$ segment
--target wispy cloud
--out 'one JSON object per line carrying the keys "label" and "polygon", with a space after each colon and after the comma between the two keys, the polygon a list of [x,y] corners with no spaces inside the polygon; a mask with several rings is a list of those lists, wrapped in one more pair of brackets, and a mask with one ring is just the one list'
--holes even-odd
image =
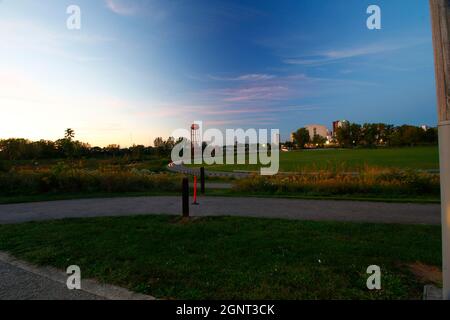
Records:
{"label": "wispy cloud", "polygon": [[125,16],[136,16],[138,15],[143,16],[150,17],[154,20],[160,20],[164,19],[167,15],[165,8],[168,7],[163,5],[164,2],[160,2],[159,0],[104,0],[107,8],[111,11],[118,15]]}
{"label": "wispy cloud", "polygon": [[252,86],[240,88],[225,89],[218,91],[218,94],[223,96],[223,101],[228,102],[240,102],[251,101],[274,100],[279,100],[284,98],[288,95],[289,91],[288,87],[276,85],[271,86]]}
{"label": "wispy cloud", "polygon": [[391,44],[382,43],[350,48],[351,49],[332,49],[317,53],[317,54],[284,59],[283,62],[287,64],[297,65],[314,66],[326,64],[339,62],[343,60],[348,59],[390,52],[417,45],[423,43],[423,41],[415,41],[411,43]]}
{"label": "wispy cloud", "polygon": [[[376,83],[367,81],[347,79],[335,78],[311,77],[306,74],[302,73],[300,74],[296,74],[290,75],[285,78],[286,80],[299,83],[303,85],[312,84],[316,84],[332,86],[372,86],[377,85]],[[344,72],[344,74],[352,73],[350,72]]]}
{"label": "wispy cloud", "polygon": [[243,107],[239,106],[239,108],[231,107],[223,107],[216,109],[206,108],[203,110],[199,110],[201,115],[212,116],[240,115],[251,114],[257,115],[266,114],[275,114],[281,112],[292,112],[309,111],[318,110],[318,108],[314,106],[286,106],[264,107],[263,106],[257,107]]}
{"label": "wispy cloud", "polygon": [[150,118],[154,120],[163,121],[166,119],[176,119],[188,124],[195,120],[202,120],[208,126],[224,126],[235,127],[255,125],[271,125],[279,123],[279,118],[284,116],[302,113],[316,112],[322,108],[321,106],[311,105],[264,105],[261,103],[255,103],[254,106],[246,106],[239,103],[224,103],[216,102],[216,104],[208,104],[188,105],[181,103],[162,103],[150,104],[145,107],[146,111],[140,111],[134,115],[144,119]]}
{"label": "wispy cloud", "polygon": [[[350,88],[354,89],[365,86],[373,86],[377,84],[368,81],[340,78],[333,78],[311,77],[304,73],[299,74],[269,75],[261,74],[246,76],[240,76],[232,78],[219,78],[227,84],[226,87],[206,90],[197,94],[198,98],[209,103],[218,103],[227,104],[240,103],[240,107],[261,103],[273,105],[291,99],[301,99],[324,91],[328,92]],[[246,81],[245,79],[256,79]]]}
{"label": "wispy cloud", "polygon": [[233,77],[226,77],[222,76],[208,75],[208,78],[212,80],[221,81],[261,81],[270,80],[276,78],[276,76],[271,74],[266,74],[256,73],[254,74],[246,74]]}

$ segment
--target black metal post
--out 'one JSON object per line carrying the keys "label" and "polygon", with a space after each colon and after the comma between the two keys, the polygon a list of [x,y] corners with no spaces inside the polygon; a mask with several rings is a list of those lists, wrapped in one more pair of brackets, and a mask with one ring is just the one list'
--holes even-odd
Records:
{"label": "black metal post", "polygon": [[203,167],[201,167],[200,170],[201,189],[201,194],[205,195],[205,168]]}
{"label": "black metal post", "polygon": [[182,209],[183,217],[189,217],[189,182],[188,178],[183,178],[182,185]]}

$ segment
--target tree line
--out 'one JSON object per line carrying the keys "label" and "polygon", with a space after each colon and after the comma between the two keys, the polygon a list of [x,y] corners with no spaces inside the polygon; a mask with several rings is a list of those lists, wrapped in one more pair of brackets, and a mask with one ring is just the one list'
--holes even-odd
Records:
{"label": "tree line", "polygon": [[309,131],[305,128],[298,129],[293,135],[293,141],[286,145],[296,148],[306,148],[312,146],[317,147],[323,147],[327,142],[331,146],[337,146],[346,148],[359,147],[374,147],[378,146],[395,147],[425,145],[433,145],[438,143],[438,132],[437,128],[425,128],[409,125],[396,126],[380,123],[367,123],[362,125],[355,123],[344,123],[333,134],[332,138],[328,141],[325,137],[318,136],[310,137]]}
{"label": "tree line", "polygon": [[168,157],[175,144],[175,139],[171,137],[166,140],[160,137],[154,139],[154,146],[134,145],[127,148],[121,148],[120,145],[112,144],[105,147],[91,146],[90,144],[75,140],[75,132],[71,129],[67,129],[63,138],[59,139],[55,141],[47,140],[32,141],[20,138],[0,139],[0,160],[32,160],[55,159],[103,158],[118,157],[129,157],[133,159],[141,159],[153,156]]}

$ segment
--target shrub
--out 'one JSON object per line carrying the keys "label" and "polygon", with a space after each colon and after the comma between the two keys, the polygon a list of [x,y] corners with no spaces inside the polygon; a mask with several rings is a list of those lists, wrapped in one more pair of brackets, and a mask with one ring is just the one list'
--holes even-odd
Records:
{"label": "shrub", "polygon": [[356,174],[347,174],[326,172],[315,174],[309,174],[305,173],[296,175],[285,176],[281,175],[270,177],[255,176],[237,181],[233,189],[238,192],[272,194],[301,194],[305,195],[309,194],[320,195],[353,195],[357,194],[410,196],[425,195],[439,195],[439,176],[411,171],[404,172],[395,170],[386,172],[367,171]]}
{"label": "shrub", "polygon": [[112,192],[110,193],[129,192],[147,192],[152,191],[156,192],[175,191],[179,189],[180,185],[178,177],[170,174],[155,174],[145,171],[133,172],[126,171],[72,170],[58,166],[54,170],[47,172],[14,172],[0,173],[0,194],[5,195],[12,195],[35,194],[52,192],[56,193]]}
{"label": "shrub", "polygon": [[11,165],[4,160],[0,160],[0,172],[7,172],[11,170]]}

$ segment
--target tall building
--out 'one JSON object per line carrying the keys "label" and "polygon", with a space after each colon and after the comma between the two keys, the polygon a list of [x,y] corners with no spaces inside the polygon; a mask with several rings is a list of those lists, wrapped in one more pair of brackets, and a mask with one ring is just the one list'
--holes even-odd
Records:
{"label": "tall building", "polygon": [[315,125],[309,125],[305,127],[309,132],[310,138],[313,139],[313,137],[317,135],[322,137],[324,138],[328,138],[328,130],[325,126],[321,125],[313,124]]}

